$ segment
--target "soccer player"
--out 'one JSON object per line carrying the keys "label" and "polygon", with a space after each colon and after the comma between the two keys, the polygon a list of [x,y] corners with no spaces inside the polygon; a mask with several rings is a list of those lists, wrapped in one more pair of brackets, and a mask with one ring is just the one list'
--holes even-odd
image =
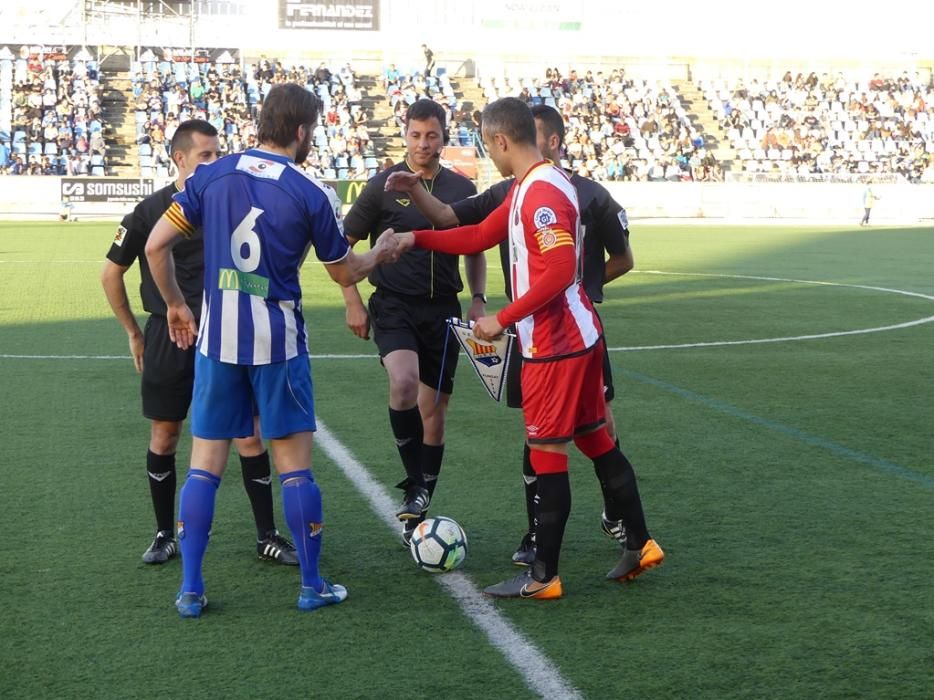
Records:
{"label": "soccer player", "polygon": [[[161,564],[174,556],[177,550],[175,534],[176,452],[182,425],[191,403],[194,372],[194,349],[180,350],[169,341],[166,322],[166,307],[153,280],[143,250],[153,226],[172,203],[172,196],[183,189],[185,181],[198,164],[215,161],[219,154],[218,131],[205,120],[188,120],[178,126],[171,143],[171,157],[178,170],[177,180],[143,200],[122,220],[101,274],[102,286],[115,315],[128,334],[130,350],[136,371],[142,375],[141,390],[144,416],[151,421],[150,441],[146,461],[157,532],[142,560],[148,564]],[[260,558],[290,565],[298,565],[294,545],[278,533],[274,520],[269,458],[259,437],[255,435],[234,441],[240,458],[244,486],[250,501],[257,530],[257,552]],[[175,276],[192,309],[199,313],[203,281],[203,249],[201,238],[194,238],[175,247]],[[130,306],[124,279],[125,273],[137,259],[140,266],[140,293],[144,310],[150,314],[144,330],[140,328]]]}
{"label": "soccer player", "polygon": [[[395,255],[395,241],[388,235],[363,256],[353,255],[340,227],[340,203],[334,192],[295,167],[307,157],[319,107],[317,98],[297,84],[276,85],[266,97],[258,126],[258,147],[197,168],[155,227],[145,248],[154,279],[166,303],[169,336],[183,350],[197,338],[193,407],[191,468],[181,493],[178,525],[184,577],[175,603],[181,617],[199,617],[206,604],[202,564],[213,517],[216,492],[226,464],[231,439],[252,435],[254,407],[258,410],[262,436],[269,441],[281,484],[285,517],[297,545],[302,584],[298,609],[311,610],[344,601],[347,590],[322,578],[318,568],[323,522],[321,493],[311,472],[312,433],[316,429],[312,384],[298,273],[311,245],[333,280],[343,285],[352,284]],[[171,259],[172,246],[201,227],[204,239],[205,270],[200,330],[175,277]]]}
{"label": "soccer player", "polygon": [[[447,318],[461,316],[462,310],[457,296],[463,289],[456,256],[416,250],[393,265],[376,267],[369,280],[376,288],[366,308],[356,287],[344,288],[348,327],[360,338],[369,338],[370,319],[381,361],[389,377],[389,421],[407,477],[399,485],[405,492],[397,517],[403,522],[402,538],[407,547],[414,527],[423,520],[436,486],[443,458],[445,419],[458,357],[457,342],[447,342]],[[416,186],[445,202],[456,202],[477,193],[473,184],[466,178],[439,165],[447,133],[445,111],[433,100],[421,99],[409,106],[405,120],[406,159],[371,178],[344,220],[344,231],[351,244],[368,237],[373,241],[384,229],[409,230],[431,226],[408,197],[385,191],[384,183],[393,172],[410,173]],[[473,296],[468,318],[475,319],[484,313],[487,262],[482,254],[465,259],[466,276]]]}
{"label": "soccer player", "polygon": [[[589,298],[595,304],[602,303],[604,297],[603,286],[632,269],[634,262],[629,240],[628,222],[625,211],[599,183],[574,173],[568,175],[578,194],[583,240],[582,284]],[[406,173],[396,172],[387,179],[387,189],[409,193],[415,203],[437,229],[479,223],[506,200],[515,182],[514,178],[503,180],[477,196],[451,204],[445,204],[414,185],[413,178]],[[558,111],[546,104],[530,107],[535,120],[538,147],[543,156],[554,163],[559,163],[565,134],[564,120]],[[530,566],[535,558],[534,498],[536,493],[536,477],[531,465],[529,444],[524,444],[522,473],[524,481],[528,528],[512,558],[515,565]],[[611,367],[604,337],[603,390],[607,428],[611,438],[619,445],[610,402],[615,396]],[[511,353],[507,375],[507,406],[521,409],[522,399],[520,383],[521,353]],[[601,525],[606,534],[625,546],[625,527],[621,521],[608,519],[604,511]],[[499,247],[507,298],[512,300],[508,244],[504,240]],[[605,503],[609,503],[608,487],[598,472]]]}
{"label": "soccer player", "polygon": [[521,378],[526,439],[530,447],[530,461],[536,476],[536,555],[533,565],[512,579],[484,589],[492,597],[550,599],[563,596],[563,587],[558,572],[561,543],[570,509],[570,489],[568,475],[568,444],[572,441],[592,462],[608,488],[607,517],[625,522],[627,540],[618,564],[606,575],[609,579],[630,580],[663,561],[663,551],[649,535],[633,469],[606,430],[602,394],[603,341],[601,324],[578,278],[580,218],[577,193],[564,172],[543,158],[537,146],[535,121],[528,107],[516,98],[503,98],[489,104],[483,111],[482,136],[488,153],[502,175],[517,177],[508,199],[480,224],[443,231],[423,230],[395,235],[402,250],[414,244],[419,248],[466,254],[489,248],[508,237],[513,301],[496,314],[482,317],[474,324],[474,334],[483,341],[496,338],[511,324],[515,324],[523,359]]}

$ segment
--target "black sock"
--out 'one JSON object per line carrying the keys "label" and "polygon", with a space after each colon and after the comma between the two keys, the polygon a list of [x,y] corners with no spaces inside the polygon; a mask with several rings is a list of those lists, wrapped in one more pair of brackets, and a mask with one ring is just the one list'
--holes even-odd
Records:
{"label": "black sock", "polygon": [[423,432],[422,420],[417,406],[406,410],[396,410],[389,407],[389,414],[391,427],[402,462],[408,478],[411,482],[420,486],[425,486],[421,463]]}
{"label": "black sock", "polygon": [[614,449],[593,460],[595,469],[601,482],[605,487],[604,493],[606,516],[609,520],[623,520],[627,531],[627,547],[631,549],[640,549],[649,538],[645,518],[634,471],[629,461],[619,449]]}
{"label": "black sock", "polygon": [[569,516],[571,504],[569,477],[567,472],[543,474],[537,476],[536,558],[532,572],[533,577],[540,582],[546,581],[558,574],[558,565],[565,526]]}
{"label": "black sock", "polygon": [[528,533],[534,535],[535,531],[535,498],[537,491],[537,479],[531,464],[530,451],[528,444],[524,445],[522,471],[524,485],[528,524]]}
{"label": "black sock", "polygon": [[426,487],[432,499],[433,498],[439,473],[440,473],[444,451],[444,445],[431,445],[423,444],[421,451],[421,463],[422,471]]}
{"label": "black sock", "polygon": [[175,509],[176,475],[175,454],[165,455],[158,455],[149,450],[147,454],[147,468],[149,485],[157,526],[156,530],[174,532],[175,520]]}
{"label": "black sock", "polygon": [[276,529],[274,520],[269,453],[265,451],[259,455],[250,457],[240,456],[244,488],[250,500],[259,539],[263,539],[268,532]]}

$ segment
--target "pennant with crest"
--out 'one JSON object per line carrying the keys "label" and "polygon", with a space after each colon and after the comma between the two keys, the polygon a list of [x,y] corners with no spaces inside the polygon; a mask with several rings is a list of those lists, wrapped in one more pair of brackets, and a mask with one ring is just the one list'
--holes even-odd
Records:
{"label": "pennant with crest", "polygon": [[472,332],[473,323],[457,318],[449,318],[448,323],[450,331],[457,339],[486,390],[495,401],[500,401],[507,371],[509,357],[513,349],[514,335],[506,332],[496,340],[489,341],[476,338]]}

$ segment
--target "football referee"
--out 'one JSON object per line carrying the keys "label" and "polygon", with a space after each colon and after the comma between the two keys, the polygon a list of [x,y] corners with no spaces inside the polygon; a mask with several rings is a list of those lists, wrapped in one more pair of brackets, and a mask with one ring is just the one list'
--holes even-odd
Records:
{"label": "football referee", "polygon": [[[182,190],[186,179],[199,164],[212,162],[219,157],[218,131],[207,121],[194,119],[180,123],[171,141],[171,157],[178,170],[177,180],[143,200],[123,219],[108,253],[101,275],[101,282],[113,312],[127,333],[132,357],[137,372],[142,375],[141,387],[143,415],[152,422],[146,461],[150,491],[156,520],[156,535],[142,557],[146,564],[162,564],[177,553],[175,530],[176,452],[182,424],[187,416],[192,397],[195,349],[179,350],[170,340],[166,322],[166,306],[151,275],[144,249],[152,228],[172,203],[172,195]],[[240,457],[244,486],[251,504],[257,530],[256,548],[259,558],[297,567],[298,563],[293,544],[278,533],[274,520],[269,457],[258,435],[235,441]],[[178,244],[174,249],[176,277],[190,307],[198,313],[201,308],[203,281],[203,241],[198,237]],[[140,294],[144,310],[151,315],[142,331],[130,306],[123,275],[137,259],[140,267]]]}
{"label": "football referee", "polygon": [[[407,545],[414,527],[423,519],[435,489],[443,458],[445,419],[459,352],[457,342],[445,343],[448,332],[446,320],[463,314],[457,295],[464,289],[456,255],[419,250],[410,252],[392,265],[379,265],[368,278],[376,288],[366,308],[356,287],[343,288],[348,326],[359,338],[368,339],[371,322],[374,338],[389,379],[389,421],[407,478],[398,485],[406,492],[397,516],[403,523],[402,540]],[[415,186],[444,202],[455,202],[476,194],[476,188],[469,179],[440,165],[440,158],[447,136],[445,109],[430,99],[421,99],[409,106],[405,118],[406,159],[371,178],[345,218],[343,231],[351,244],[368,237],[372,243],[387,229],[407,231],[431,226],[408,195],[385,191],[385,181],[394,172],[411,173]],[[482,317],[485,308],[486,260],[482,254],[465,257],[465,270],[472,298],[468,319]]]}

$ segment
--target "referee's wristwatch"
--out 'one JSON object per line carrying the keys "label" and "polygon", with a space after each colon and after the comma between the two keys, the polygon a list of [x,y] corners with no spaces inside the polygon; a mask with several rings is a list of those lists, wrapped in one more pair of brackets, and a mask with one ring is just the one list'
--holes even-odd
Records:
{"label": "referee's wristwatch", "polygon": [[487,304],[488,302],[486,295],[482,293],[475,293],[471,296],[473,300],[477,300],[479,299],[483,304]]}

